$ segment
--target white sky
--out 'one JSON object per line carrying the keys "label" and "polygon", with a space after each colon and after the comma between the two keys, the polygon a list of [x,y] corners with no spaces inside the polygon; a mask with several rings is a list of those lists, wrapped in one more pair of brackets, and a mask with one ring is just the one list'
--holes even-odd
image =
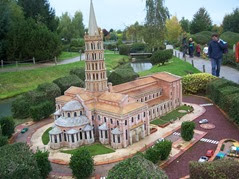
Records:
{"label": "white sky", "polygon": [[[104,28],[108,30],[111,28],[116,29],[123,29],[128,26],[136,22],[143,23],[145,18],[145,0],[93,0],[97,21],[99,27]],[[212,19],[214,24],[221,24],[223,20],[224,15],[232,12],[235,8],[239,7],[239,0],[165,0],[165,4],[168,8],[171,15],[176,15],[180,21],[183,16],[188,19],[192,20],[193,15],[197,12],[200,7],[205,7],[209,13]],[[61,16],[62,13],[67,12],[73,16],[76,10],[83,12],[84,24],[87,28],[88,24],[90,3],[90,0],[49,0],[50,4],[55,10],[57,16]]]}

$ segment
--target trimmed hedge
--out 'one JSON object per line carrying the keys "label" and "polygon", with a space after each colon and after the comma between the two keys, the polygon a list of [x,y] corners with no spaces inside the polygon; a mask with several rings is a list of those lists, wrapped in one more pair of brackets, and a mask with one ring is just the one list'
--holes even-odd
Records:
{"label": "trimmed hedge", "polygon": [[206,73],[198,73],[196,74],[192,74],[184,76],[182,80],[183,92],[185,94],[205,94],[206,92],[206,88],[208,83],[213,80],[218,78],[210,74]]}
{"label": "trimmed hedge", "polygon": [[153,65],[157,64],[162,63],[163,66],[164,64],[164,63],[169,61],[173,56],[173,50],[171,49],[167,49],[169,50],[159,50],[153,53],[152,58],[151,56],[150,60]]}
{"label": "trimmed hedge", "polygon": [[45,93],[46,97],[48,100],[52,100],[54,102],[56,97],[60,96],[61,95],[61,91],[59,87],[54,83],[45,83],[40,85],[39,85],[37,89],[37,91],[41,91],[41,92]]}
{"label": "trimmed hedge", "polygon": [[211,162],[200,163],[198,162],[190,162],[189,169],[190,174],[190,178],[195,179],[204,179],[209,178],[207,179],[213,178],[224,179],[228,178],[233,179],[239,178],[239,174],[238,170],[239,166],[239,162],[235,160],[231,159],[222,159]]}
{"label": "trimmed hedge", "polygon": [[11,137],[14,132],[15,126],[15,125],[14,121],[12,117],[3,117],[0,119],[1,135],[6,136],[9,138]]}
{"label": "trimmed hedge", "polygon": [[51,103],[53,102],[48,101],[44,101],[46,102],[43,102],[37,105],[30,107],[30,115],[34,121],[38,121],[45,118],[49,117],[55,110],[55,108],[54,104]]}
{"label": "trimmed hedge", "polygon": [[76,67],[78,68],[74,68],[70,71],[70,75],[75,75],[79,77],[82,81],[85,81],[85,68],[83,67],[80,68]]}
{"label": "trimmed hedge", "polygon": [[36,105],[47,100],[47,96],[45,92],[41,91],[33,90],[34,91],[30,91],[24,94],[25,98],[30,104],[30,106],[35,105]]}
{"label": "trimmed hedge", "polygon": [[237,43],[239,38],[239,33],[236,33],[228,31],[226,32],[225,32],[219,37],[228,43],[228,46],[231,50],[233,47],[233,45]]}
{"label": "trimmed hedge", "polygon": [[193,35],[192,34],[193,41],[194,41],[198,44],[204,45],[209,43],[211,41],[211,37],[213,33],[214,32],[208,31],[204,31],[197,33]]}
{"label": "trimmed hedge", "polygon": [[30,115],[29,108],[30,110],[30,103],[26,97],[24,96],[26,95],[22,95],[18,97],[17,98],[17,99],[13,101],[11,109],[14,118],[24,119],[29,117]]}
{"label": "trimmed hedge", "polygon": [[84,87],[84,83],[80,78],[75,75],[71,75],[69,76],[64,77],[60,78],[59,78],[53,81],[53,83],[57,84],[58,86],[61,90],[61,94],[63,95],[66,90],[72,86],[80,87]]}
{"label": "trimmed hedge", "polygon": [[130,46],[122,44],[122,45],[119,46],[119,54],[122,55],[129,55],[130,51]]}
{"label": "trimmed hedge", "polygon": [[182,138],[186,141],[188,141],[192,140],[192,139],[194,135],[195,123],[193,122],[186,121],[188,122],[183,122],[181,126],[181,134]]}

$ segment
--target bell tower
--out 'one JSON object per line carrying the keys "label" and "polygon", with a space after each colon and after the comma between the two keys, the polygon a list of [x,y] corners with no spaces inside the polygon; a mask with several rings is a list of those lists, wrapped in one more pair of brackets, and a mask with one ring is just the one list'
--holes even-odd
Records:
{"label": "bell tower", "polygon": [[103,37],[103,33],[99,31],[97,24],[93,5],[92,0],[91,0],[90,11],[90,17],[89,21],[88,34],[86,34],[84,38],[85,40],[85,77],[86,75],[85,83],[85,87],[87,91],[94,92],[103,92],[108,90],[107,83],[107,77],[105,64],[104,59]]}

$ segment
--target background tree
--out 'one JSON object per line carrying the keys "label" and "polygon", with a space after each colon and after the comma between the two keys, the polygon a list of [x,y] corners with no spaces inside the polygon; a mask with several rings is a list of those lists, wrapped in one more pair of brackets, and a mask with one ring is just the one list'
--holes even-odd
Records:
{"label": "background tree", "polygon": [[49,152],[45,151],[46,152],[43,152],[39,150],[37,150],[37,151],[34,155],[35,159],[37,163],[37,165],[39,169],[41,175],[43,179],[47,178],[47,177],[51,171],[52,169],[50,162],[48,159],[49,155]]}
{"label": "background tree", "polygon": [[165,173],[165,172],[160,169],[160,168],[156,166],[151,162],[144,158],[144,157],[140,155],[136,155],[131,158],[125,160],[115,165],[109,172],[107,178],[110,179],[116,179],[129,178],[133,179],[140,178],[151,178],[168,179],[168,177]]}
{"label": "background tree", "polygon": [[212,27],[212,21],[209,14],[206,10],[205,8],[200,8],[196,14],[195,14],[191,23],[190,30],[192,34],[193,34],[203,31],[211,31]]}
{"label": "background tree", "polygon": [[167,7],[164,6],[164,0],[146,0],[146,15],[144,33],[144,39],[147,44],[148,42],[149,47],[154,51],[154,49],[157,49],[163,46],[164,39],[165,33],[165,25],[166,21],[169,17],[169,12],[167,8]]}
{"label": "background tree", "polygon": [[142,40],[143,36],[142,32],[143,28],[143,26],[141,26],[136,20],[135,24],[131,25],[130,26],[126,28],[126,35],[127,39],[133,41],[133,42],[137,42],[141,40]]}
{"label": "background tree", "polygon": [[94,169],[94,162],[92,157],[89,152],[89,151],[84,148],[80,150],[77,150],[71,157],[69,165],[72,170],[73,176],[74,176],[78,179],[86,178],[90,176],[92,173]]}
{"label": "background tree", "polygon": [[215,24],[212,26],[212,32],[215,32],[219,34],[220,36],[223,32],[223,28],[222,25],[218,26],[219,25]]}
{"label": "background tree", "polygon": [[223,28],[224,32],[229,31],[237,33],[239,33],[239,8],[236,8],[233,12],[233,13],[226,15],[223,20]]}
{"label": "background tree", "polygon": [[83,17],[82,12],[78,11],[76,11],[73,19],[72,20],[73,36],[73,38],[83,38],[84,36],[84,30]]}
{"label": "background tree", "polygon": [[169,42],[174,44],[175,43],[179,40],[178,39],[182,32],[182,28],[176,16],[174,16],[170,19],[167,19],[166,22],[166,38]]}
{"label": "background tree", "polygon": [[60,35],[61,39],[67,43],[71,43],[70,42],[73,37],[73,34],[72,21],[68,13],[67,12],[63,14],[62,15],[59,19],[59,25],[57,30],[59,35]]}
{"label": "background tree", "polygon": [[189,141],[193,138],[194,134],[195,124],[196,123],[192,122],[186,121],[188,122],[183,122],[181,126],[181,134],[182,138],[186,141]]}
{"label": "background tree", "polygon": [[183,16],[182,19],[180,21],[181,26],[183,31],[189,33],[190,31],[190,21],[189,20],[184,18]]}
{"label": "background tree", "polygon": [[2,117],[0,120],[0,124],[3,137],[4,136],[11,137],[14,132],[15,124],[12,117]]}

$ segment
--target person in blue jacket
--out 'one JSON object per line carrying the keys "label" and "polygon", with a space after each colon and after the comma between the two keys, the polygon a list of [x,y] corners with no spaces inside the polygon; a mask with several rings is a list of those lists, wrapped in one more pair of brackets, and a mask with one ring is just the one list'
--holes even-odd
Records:
{"label": "person in blue jacket", "polygon": [[213,33],[211,42],[209,44],[208,54],[211,61],[212,69],[212,75],[219,77],[220,75],[220,69],[222,61],[224,49],[226,48],[225,42],[220,39],[218,34],[214,34]]}

